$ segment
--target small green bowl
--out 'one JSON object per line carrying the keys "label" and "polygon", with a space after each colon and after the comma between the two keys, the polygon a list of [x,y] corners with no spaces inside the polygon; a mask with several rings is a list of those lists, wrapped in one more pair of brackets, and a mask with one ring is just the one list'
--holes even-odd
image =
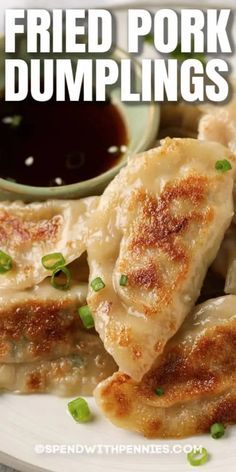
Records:
{"label": "small green bowl", "polygon": [[[151,147],[155,140],[159,126],[160,116],[160,109],[159,105],[152,103],[127,103],[121,102],[119,97],[120,93],[119,86],[112,88],[110,94],[112,102],[119,108],[127,127],[129,139],[127,151],[122,157],[118,164],[109,170],[91,179],[73,184],[56,187],[38,187],[19,184],[0,178],[0,200],[14,200],[33,201],[51,199],[78,198],[93,195],[99,195],[114,177],[126,163],[128,156],[146,150]],[[4,37],[0,37],[0,88],[4,89],[4,62],[6,55],[4,49]],[[108,57],[112,58],[119,62],[119,60],[131,57],[122,50],[116,47]],[[136,81],[138,90],[141,83],[141,65],[136,61],[133,62],[136,72]],[[26,56],[24,38],[22,44],[17,48],[18,52],[18,57],[30,59],[30,55]],[[54,54],[53,57],[59,57]],[[47,55],[47,58],[51,56]]]}

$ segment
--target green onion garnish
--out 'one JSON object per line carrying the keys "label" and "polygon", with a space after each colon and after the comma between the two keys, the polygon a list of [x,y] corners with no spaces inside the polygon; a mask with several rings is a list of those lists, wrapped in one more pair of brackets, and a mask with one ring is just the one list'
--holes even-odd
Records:
{"label": "green onion garnish", "polygon": [[13,128],[17,128],[21,123],[23,117],[20,115],[14,115],[10,116],[7,116],[2,119],[2,123],[10,125]]}
{"label": "green onion garnish", "polygon": [[161,396],[164,394],[164,390],[160,387],[156,388],[155,391],[156,395]]}
{"label": "green onion garnish", "polygon": [[[54,288],[62,290],[65,290],[69,288],[71,280],[71,274],[68,268],[66,267],[60,266],[62,267],[57,267],[53,272],[51,278],[51,284]],[[60,275],[64,274],[63,275],[65,276],[61,278]]]}
{"label": "green onion garnish", "polygon": [[192,451],[186,455],[189,462],[192,466],[199,466],[205,464],[208,458],[208,453],[206,449],[205,448],[201,448],[201,450],[197,451]]}
{"label": "green onion garnish", "polygon": [[79,315],[82,321],[85,328],[88,329],[94,327],[94,320],[91,312],[88,305],[87,305],[80,307],[78,310]]}
{"label": "green onion garnish", "polygon": [[224,425],[221,423],[215,423],[211,426],[210,431],[212,438],[217,439],[218,439],[224,435],[225,431]]}
{"label": "green onion garnish", "polygon": [[77,422],[82,423],[90,421],[92,417],[91,412],[87,403],[86,400],[81,397],[78,397],[68,403],[68,409],[71,415],[74,419]]}
{"label": "green onion garnish", "polygon": [[12,118],[11,127],[16,128],[20,125],[22,120],[22,116],[20,115],[13,115]]}
{"label": "green onion garnish", "polygon": [[204,65],[205,61],[205,57],[204,53],[200,53],[196,52],[193,51],[194,47],[193,43],[191,47],[192,51],[190,52],[182,52],[181,49],[181,44],[179,43],[176,48],[171,54],[170,52],[171,57],[180,61],[181,62],[182,62],[188,59],[196,59],[203,63]]}
{"label": "green onion garnish", "polygon": [[65,260],[62,254],[60,253],[50,253],[52,254],[48,254],[42,257],[41,261],[44,268],[48,270],[53,270],[60,266],[61,267],[63,267],[65,264]]}
{"label": "green onion garnish", "polygon": [[4,252],[0,250],[0,274],[3,274],[11,270],[13,266],[13,262],[11,257],[7,254]]}
{"label": "green onion garnish", "polygon": [[153,34],[150,33],[144,36],[144,40],[146,43],[153,44],[154,42],[154,38]]}
{"label": "green onion garnish", "polygon": [[105,285],[103,281],[100,277],[95,278],[91,283],[91,286],[95,292],[99,291],[105,287]]}
{"label": "green onion garnish", "polygon": [[218,160],[215,164],[215,169],[221,171],[221,172],[225,172],[232,169],[232,167],[229,161],[225,159],[226,160]]}
{"label": "green onion garnish", "polygon": [[128,282],[128,277],[126,275],[122,274],[120,278],[119,284],[121,285],[119,286],[126,286]]}

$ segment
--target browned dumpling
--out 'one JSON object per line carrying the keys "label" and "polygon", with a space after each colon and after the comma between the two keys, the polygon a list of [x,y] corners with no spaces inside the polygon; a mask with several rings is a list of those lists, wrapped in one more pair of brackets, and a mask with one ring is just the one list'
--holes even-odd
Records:
{"label": "browned dumpling", "polygon": [[22,363],[10,363],[0,364],[0,389],[10,391],[16,393],[26,393],[30,394],[37,393],[52,393],[59,396],[84,395],[92,395],[93,391],[97,384],[111,375],[117,368],[113,360],[104,349],[101,341],[95,333],[82,331],[78,340],[75,350],[75,354],[66,355],[53,359],[43,359],[36,362]]}
{"label": "browned dumpling", "polygon": [[236,153],[236,121],[233,121],[229,113],[225,110],[216,111],[211,114],[207,114],[202,117],[199,123],[199,128],[198,139],[203,140],[209,140],[213,141],[218,142],[229,148],[232,152]]}
{"label": "browned dumpling", "polygon": [[19,290],[30,287],[41,282],[44,278],[48,276],[48,272],[43,266],[41,262],[42,256],[56,252],[62,252],[67,264],[78,258],[85,250],[85,245],[87,237],[87,222],[97,203],[97,197],[92,197],[75,201],[50,200],[46,202],[25,204],[22,202],[0,202],[0,249],[11,257],[13,261],[13,269],[6,273],[0,275],[0,290],[4,289]]}
{"label": "browned dumpling", "polygon": [[200,120],[198,127],[198,139],[218,142],[228,147],[232,152],[236,153],[236,79],[232,83],[232,94],[229,101],[225,105],[221,106],[211,105],[208,104],[201,107],[201,111],[205,113]]}
{"label": "browned dumpling", "polygon": [[18,363],[21,362],[31,362],[43,359],[49,359],[61,356],[65,356],[76,352],[76,346],[80,339],[82,325],[78,312],[78,308],[86,303],[87,284],[73,285],[70,290],[61,291],[56,289],[50,285],[48,278],[39,285],[27,290],[11,292],[5,291],[0,293],[0,362]]}
{"label": "browned dumpling", "polygon": [[106,352],[100,339],[94,329],[87,330],[83,325],[78,312],[79,307],[86,304],[87,284],[83,283],[73,283],[69,290],[63,291],[53,288],[47,278],[45,281],[31,289],[21,291],[0,293],[0,389],[8,390],[21,393],[52,392],[59,395],[92,394],[94,387],[102,380],[109,376],[116,370],[116,366],[111,356]]}
{"label": "browned dumpling", "polygon": [[138,432],[150,438],[179,438],[202,433],[209,431],[211,425],[216,422],[227,424],[236,423],[236,296],[231,295],[210,300],[196,307],[187,318],[179,331],[168,343],[163,353],[157,360],[152,369],[146,374],[141,382],[136,382],[127,375],[119,372],[100,384],[95,391],[95,398],[102,411],[114,424],[123,428]]}
{"label": "browned dumpling", "polygon": [[233,215],[233,205],[232,196],[234,171],[220,172],[216,170],[215,165],[218,160],[229,160],[233,164],[233,157],[227,149],[216,143],[202,142],[192,139],[166,139],[159,148],[153,149],[130,159],[129,163],[111,183],[102,196],[91,220],[87,245],[90,270],[90,285],[88,301],[93,313],[96,329],[99,333],[106,349],[114,358],[121,370],[138,381],[148,371],[156,358],[162,353],[166,343],[177,331],[198,297],[206,271],[216,255],[225,232],[229,225]]}

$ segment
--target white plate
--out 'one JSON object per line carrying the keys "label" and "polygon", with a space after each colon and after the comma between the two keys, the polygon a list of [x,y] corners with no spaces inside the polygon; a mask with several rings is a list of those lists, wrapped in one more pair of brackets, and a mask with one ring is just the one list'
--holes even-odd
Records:
{"label": "white plate", "polygon": [[[236,451],[235,446],[236,428],[229,428],[225,437],[217,441],[212,439],[209,435],[194,437],[185,440],[173,441],[148,441],[140,436],[124,431],[113,426],[98,412],[93,399],[88,399],[95,416],[93,423],[83,425],[76,424],[66,412],[68,399],[62,399],[47,395],[21,396],[3,394],[0,398],[0,462],[26,472],[40,471],[61,472],[78,472],[79,470],[89,472],[113,472],[117,471],[130,472],[150,472],[154,471],[169,472],[183,472],[191,470],[186,458],[186,452],[173,453],[172,447],[177,445],[178,451],[187,445],[201,445],[207,448],[210,454],[210,460],[204,465],[202,470],[209,472],[232,472],[236,470]],[[133,454],[130,447],[128,453],[98,454],[81,454],[82,446],[105,445],[115,446],[130,445],[147,445],[148,443],[159,447],[159,453],[151,454]],[[64,454],[62,448],[61,453],[49,454],[43,453],[38,455],[35,451],[35,445],[77,445],[77,454]],[[127,11],[120,8],[116,13],[118,24],[118,44],[125,48],[126,42],[125,32],[126,30],[125,23]],[[154,51],[149,46],[145,46],[144,54],[153,57]],[[236,70],[236,62],[234,59],[233,64],[234,70]],[[145,3],[145,8],[152,9],[149,5]],[[234,27],[235,41],[236,45],[236,28]],[[169,447],[169,453],[165,452]]]}

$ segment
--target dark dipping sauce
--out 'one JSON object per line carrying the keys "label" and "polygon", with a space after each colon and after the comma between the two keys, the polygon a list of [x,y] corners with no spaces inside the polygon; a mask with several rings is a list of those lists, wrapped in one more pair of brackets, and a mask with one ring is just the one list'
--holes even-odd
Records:
{"label": "dark dipping sauce", "polygon": [[0,177],[17,183],[34,186],[41,186],[45,187],[66,185],[89,179],[99,175],[116,165],[124,152],[128,142],[127,130],[123,119],[117,107],[111,103],[109,99],[105,102],[72,102],[68,101],[62,102],[57,102],[53,99],[47,102],[36,102],[30,97],[22,102],[6,102],[1,100],[0,105]]}

